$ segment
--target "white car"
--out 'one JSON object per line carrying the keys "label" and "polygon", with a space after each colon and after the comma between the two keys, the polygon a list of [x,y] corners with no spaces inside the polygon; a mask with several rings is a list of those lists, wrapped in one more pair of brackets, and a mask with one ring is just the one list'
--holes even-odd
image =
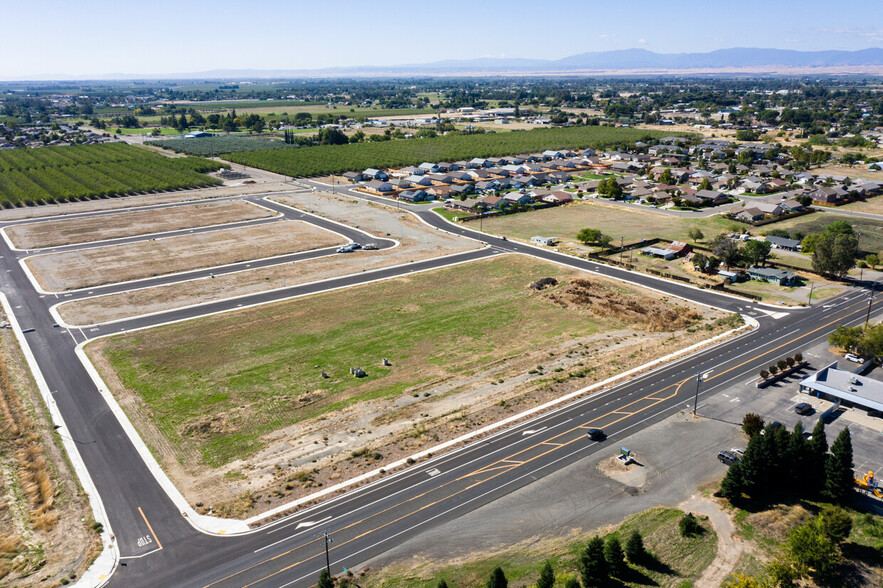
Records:
{"label": "white car", "polygon": [[864,359],[852,353],[848,353],[844,356],[848,361],[856,363],[864,363]]}

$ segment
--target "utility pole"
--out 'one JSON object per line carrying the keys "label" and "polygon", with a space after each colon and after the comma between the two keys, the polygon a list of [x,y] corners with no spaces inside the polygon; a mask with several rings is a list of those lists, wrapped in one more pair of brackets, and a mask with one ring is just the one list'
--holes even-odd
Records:
{"label": "utility pole", "polygon": [[330,569],[329,544],[333,542],[333,539],[329,535],[327,530],[323,532],[325,543],[326,566],[326,570],[329,576],[331,575]]}
{"label": "utility pole", "polygon": [[696,385],[696,391],[694,399],[694,405],[692,413],[694,417],[696,416],[698,404],[698,398],[700,386],[702,382],[702,378],[701,373],[697,373],[696,380],[697,380]]}
{"label": "utility pole", "polygon": [[808,306],[811,306],[811,298],[814,286],[814,283],[810,282],[810,290],[808,298]]}
{"label": "utility pole", "polygon": [[867,328],[871,312],[876,285],[876,281],[873,284],[872,290],[869,295],[868,302],[868,306],[865,324],[864,326],[866,330]]}
{"label": "utility pole", "polygon": [[623,259],[624,236],[621,236],[620,255],[620,265],[622,265]]}

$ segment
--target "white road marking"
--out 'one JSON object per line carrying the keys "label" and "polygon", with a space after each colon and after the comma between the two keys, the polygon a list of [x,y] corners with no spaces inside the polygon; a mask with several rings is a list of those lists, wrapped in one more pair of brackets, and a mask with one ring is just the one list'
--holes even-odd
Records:
{"label": "white road marking", "polygon": [[428,470],[426,473],[431,477],[433,477],[440,474],[441,472],[439,469],[435,468],[434,469]]}
{"label": "white road marking", "polygon": [[522,436],[531,435],[538,433],[548,428],[544,426],[544,427],[534,430],[526,430],[522,432]]}
{"label": "white road marking", "polygon": [[320,524],[329,520],[333,517],[328,516],[318,521],[305,521],[298,524],[295,528],[295,530],[302,528],[308,528]]}

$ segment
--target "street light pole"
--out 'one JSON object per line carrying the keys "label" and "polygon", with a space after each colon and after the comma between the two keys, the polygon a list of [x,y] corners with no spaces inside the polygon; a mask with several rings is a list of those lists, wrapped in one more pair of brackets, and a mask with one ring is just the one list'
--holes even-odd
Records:
{"label": "street light pole", "polygon": [[811,298],[814,286],[814,283],[810,282],[810,290],[808,298],[808,307],[811,306]]}
{"label": "street light pole", "polygon": [[331,575],[330,570],[329,544],[333,542],[333,539],[329,537],[327,529],[324,533],[325,544],[326,566],[326,570],[329,576]]}
{"label": "street light pole", "polygon": [[696,380],[697,380],[696,387],[696,391],[694,399],[694,405],[692,413],[694,417],[696,416],[698,404],[698,398],[700,386],[702,382],[702,377],[700,373],[697,373]]}
{"label": "street light pole", "polygon": [[868,302],[868,306],[865,324],[864,327],[867,328],[871,312],[876,285],[876,281],[873,284],[872,290],[869,294]]}

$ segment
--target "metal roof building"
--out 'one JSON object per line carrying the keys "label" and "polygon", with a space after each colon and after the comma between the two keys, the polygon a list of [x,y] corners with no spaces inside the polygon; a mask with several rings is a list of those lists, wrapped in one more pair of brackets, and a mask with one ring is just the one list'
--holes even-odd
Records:
{"label": "metal roof building", "polygon": [[883,382],[845,370],[838,369],[836,361],[828,366],[805,378],[800,383],[800,391],[822,398],[830,400],[840,400],[842,405],[859,407],[868,410],[883,411]]}

